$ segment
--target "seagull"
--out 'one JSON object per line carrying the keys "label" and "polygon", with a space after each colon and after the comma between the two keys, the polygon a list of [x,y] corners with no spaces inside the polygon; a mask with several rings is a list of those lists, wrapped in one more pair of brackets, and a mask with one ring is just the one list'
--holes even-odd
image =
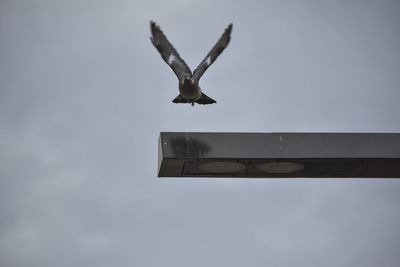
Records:
{"label": "seagull", "polygon": [[185,62],[180,56],[176,50],[168,40],[157,24],[153,20],[150,23],[151,32],[152,36],[150,38],[151,42],[158,51],[163,59],[172,69],[176,75],[179,81],[179,90],[180,94],[171,102],[176,103],[189,103],[194,107],[194,103],[203,104],[212,104],[217,102],[203,93],[199,85],[199,80],[207,69],[212,64],[228,45],[231,39],[232,23],[228,25],[221,37],[203,60],[193,72],[190,69]]}

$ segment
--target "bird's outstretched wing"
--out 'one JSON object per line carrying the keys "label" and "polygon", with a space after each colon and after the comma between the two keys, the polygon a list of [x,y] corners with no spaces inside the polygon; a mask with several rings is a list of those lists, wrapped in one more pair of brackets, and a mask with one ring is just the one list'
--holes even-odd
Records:
{"label": "bird's outstretched wing", "polygon": [[232,23],[228,25],[228,26],[218,41],[204,59],[194,71],[193,74],[193,79],[194,81],[198,81],[207,69],[217,58],[229,44],[231,37],[230,37],[232,29]]}
{"label": "bird's outstretched wing", "polygon": [[164,60],[172,69],[178,78],[179,80],[183,80],[186,75],[192,76],[191,70],[180,56],[176,50],[168,40],[161,30],[159,26],[155,22],[151,21],[150,24],[152,36],[150,38],[152,42],[155,47],[159,52]]}

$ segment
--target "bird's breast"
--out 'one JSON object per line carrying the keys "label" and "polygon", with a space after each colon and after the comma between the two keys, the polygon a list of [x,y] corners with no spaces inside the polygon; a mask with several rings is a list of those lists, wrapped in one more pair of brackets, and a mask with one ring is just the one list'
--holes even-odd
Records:
{"label": "bird's breast", "polygon": [[194,83],[180,83],[179,86],[180,95],[184,98],[196,99],[200,98],[201,94],[201,90],[198,84]]}

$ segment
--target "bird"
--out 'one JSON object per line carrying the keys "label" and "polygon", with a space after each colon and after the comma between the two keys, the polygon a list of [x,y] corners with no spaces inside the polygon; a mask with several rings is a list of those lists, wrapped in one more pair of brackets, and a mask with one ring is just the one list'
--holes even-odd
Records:
{"label": "bird", "polygon": [[230,41],[233,24],[231,22],[225,29],[221,37],[193,72],[191,70],[178,53],[177,51],[169,41],[160,28],[154,21],[150,21],[151,36],[150,37],[151,42],[158,51],[163,59],[173,70],[179,81],[179,90],[180,94],[171,102],[176,103],[190,103],[193,107],[195,103],[204,105],[216,103],[216,101],[203,93],[199,85],[199,81],[203,74],[213,63],[228,45]]}

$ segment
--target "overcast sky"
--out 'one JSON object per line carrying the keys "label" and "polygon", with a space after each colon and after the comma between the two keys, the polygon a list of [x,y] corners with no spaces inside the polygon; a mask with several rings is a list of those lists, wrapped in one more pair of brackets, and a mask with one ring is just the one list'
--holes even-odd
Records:
{"label": "overcast sky", "polygon": [[[400,112],[400,1],[248,1],[186,0],[112,1],[0,0],[0,265],[5,267],[104,266],[202,266],[284,266],[365,266],[398,267],[400,262],[400,179],[157,179],[157,142],[160,131],[309,132],[400,132],[399,116]],[[234,24],[231,43],[200,81],[203,91],[219,103],[205,106],[178,105],[171,102],[178,94],[177,78],[150,43],[149,20],[155,20],[188,64],[193,70],[218,39],[229,22]]]}

